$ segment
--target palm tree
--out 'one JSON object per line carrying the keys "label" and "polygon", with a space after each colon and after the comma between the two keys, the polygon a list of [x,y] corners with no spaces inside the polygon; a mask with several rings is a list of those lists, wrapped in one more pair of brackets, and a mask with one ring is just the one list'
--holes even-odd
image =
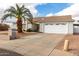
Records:
{"label": "palm tree", "polygon": [[16,7],[11,6],[9,9],[5,10],[5,12],[3,13],[5,13],[3,17],[2,16],[2,21],[7,19],[9,16],[10,18],[15,17],[17,20],[16,24],[17,22],[17,30],[20,34],[22,31],[22,21],[25,20],[23,21],[27,20],[31,22],[32,24],[33,22],[32,21],[33,17],[29,10],[30,9],[25,8],[25,6],[24,5],[20,6],[17,4],[16,3]]}

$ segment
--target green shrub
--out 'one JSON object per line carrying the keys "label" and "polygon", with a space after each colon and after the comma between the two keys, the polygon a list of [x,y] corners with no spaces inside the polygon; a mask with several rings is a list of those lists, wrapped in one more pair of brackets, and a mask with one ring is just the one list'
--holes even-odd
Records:
{"label": "green shrub", "polygon": [[28,31],[26,32],[38,32],[38,30],[33,30],[31,28],[26,30]]}
{"label": "green shrub", "polygon": [[8,30],[9,26],[10,25],[4,24],[0,24],[0,31],[4,31]]}
{"label": "green shrub", "polygon": [[34,32],[38,32],[40,31],[36,29],[34,30],[32,31]]}
{"label": "green shrub", "polygon": [[30,29],[27,29],[27,32],[32,32],[34,30]]}

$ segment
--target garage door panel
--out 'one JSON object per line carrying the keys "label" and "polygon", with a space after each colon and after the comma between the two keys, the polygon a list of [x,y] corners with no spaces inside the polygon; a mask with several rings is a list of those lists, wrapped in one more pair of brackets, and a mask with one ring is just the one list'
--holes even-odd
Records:
{"label": "garage door panel", "polygon": [[68,25],[48,25],[50,24],[44,26],[44,32],[47,33],[67,33],[68,31]]}

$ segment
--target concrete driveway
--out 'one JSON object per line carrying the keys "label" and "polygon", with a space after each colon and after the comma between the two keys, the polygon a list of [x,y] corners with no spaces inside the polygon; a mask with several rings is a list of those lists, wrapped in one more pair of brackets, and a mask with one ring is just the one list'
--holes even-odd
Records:
{"label": "concrete driveway", "polygon": [[0,48],[6,49],[12,51],[13,51],[26,56],[47,56],[51,54],[56,46],[60,41],[64,39],[65,35],[55,34],[49,34],[39,33],[35,35],[31,35],[29,36],[23,37],[20,39],[7,41],[2,43],[0,43]]}

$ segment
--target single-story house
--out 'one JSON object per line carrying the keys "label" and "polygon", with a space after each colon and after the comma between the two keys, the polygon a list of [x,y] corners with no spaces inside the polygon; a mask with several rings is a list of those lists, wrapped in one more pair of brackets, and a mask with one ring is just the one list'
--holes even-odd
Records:
{"label": "single-story house", "polygon": [[[67,16],[57,16],[43,17],[38,17],[33,19],[33,22],[37,23],[39,26],[39,30],[38,28],[39,32],[46,33],[51,33],[64,34],[73,34],[73,21],[74,21],[70,15],[65,15]],[[30,29],[32,25],[28,23],[27,27],[30,27]]]}
{"label": "single-story house", "polygon": [[[38,23],[38,26],[36,26],[38,31],[44,33],[50,33],[63,34],[73,34],[73,21],[74,21],[70,15],[65,15],[67,16],[55,16],[45,17],[41,17],[33,18],[33,23],[34,21],[37,25]],[[23,22],[23,30],[28,30],[26,29],[32,28],[32,24],[28,21],[27,20],[24,24]],[[13,23],[13,25],[11,27],[17,28],[15,23]]]}

